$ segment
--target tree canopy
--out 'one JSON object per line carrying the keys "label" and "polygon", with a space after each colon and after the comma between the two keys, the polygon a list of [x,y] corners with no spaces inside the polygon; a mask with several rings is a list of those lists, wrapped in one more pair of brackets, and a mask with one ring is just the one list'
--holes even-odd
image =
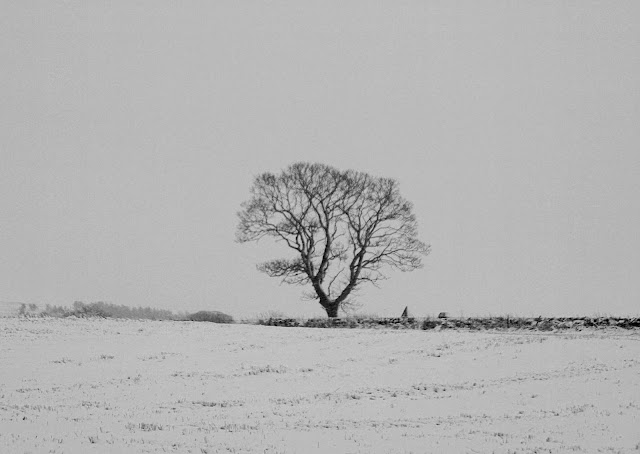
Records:
{"label": "tree canopy", "polygon": [[236,235],[239,242],[257,241],[264,237],[271,237],[287,245],[294,253],[294,257],[275,259],[258,265],[258,269],[270,276],[281,278],[284,283],[312,286],[312,297],[318,300],[331,318],[337,316],[338,310],[363,283],[375,283],[384,278],[383,269],[388,268],[410,271],[422,267],[422,257],[429,253],[430,247],[418,239],[417,223],[412,204],[401,196],[395,179],[372,176],[366,173],[350,170],[342,171],[324,164],[302,162],[293,164],[278,174],[264,173],[254,178],[250,199],[242,204]]}

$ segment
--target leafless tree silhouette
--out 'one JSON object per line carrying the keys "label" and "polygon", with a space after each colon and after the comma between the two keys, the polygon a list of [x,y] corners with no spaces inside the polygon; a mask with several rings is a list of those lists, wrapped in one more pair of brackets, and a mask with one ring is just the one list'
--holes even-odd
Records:
{"label": "leafless tree silhouette", "polygon": [[374,283],[386,277],[381,272],[386,266],[407,272],[422,267],[421,258],[429,253],[430,247],[417,238],[417,222],[412,210],[412,204],[400,195],[397,180],[377,177],[351,170],[343,171],[323,164],[295,163],[279,174],[263,173],[254,179],[249,200],[243,203],[236,234],[238,242],[257,241],[264,237],[272,237],[284,243],[296,253],[293,258],[276,259],[258,265],[259,270],[286,283],[313,286],[312,298],[317,299],[330,317],[336,317],[340,308],[350,303],[348,297],[353,295],[362,283]]}

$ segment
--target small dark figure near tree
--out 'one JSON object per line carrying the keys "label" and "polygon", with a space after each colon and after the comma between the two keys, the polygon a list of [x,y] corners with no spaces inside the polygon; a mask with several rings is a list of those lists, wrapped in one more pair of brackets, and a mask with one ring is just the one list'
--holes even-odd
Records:
{"label": "small dark figure near tree", "polygon": [[308,296],[319,301],[329,317],[337,317],[339,309],[349,303],[348,299],[364,282],[374,283],[386,277],[381,272],[386,266],[408,272],[422,267],[422,257],[429,253],[430,247],[417,238],[417,222],[412,210],[412,204],[400,195],[397,180],[382,178],[351,170],[343,171],[323,164],[295,163],[279,174],[264,173],[254,178],[250,199],[242,204],[237,231],[237,242],[257,241],[264,237],[272,237],[284,243],[295,252],[294,257],[272,260],[257,266],[259,270],[286,283],[312,286],[313,292]]}

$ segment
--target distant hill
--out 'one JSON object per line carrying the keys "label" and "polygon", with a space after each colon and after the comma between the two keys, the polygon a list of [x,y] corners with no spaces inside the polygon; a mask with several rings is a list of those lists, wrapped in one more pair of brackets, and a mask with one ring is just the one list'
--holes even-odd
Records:
{"label": "distant hill", "polygon": [[12,317],[18,315],[21,303],[17,302],[4,302],[0,301],[0,317]]}

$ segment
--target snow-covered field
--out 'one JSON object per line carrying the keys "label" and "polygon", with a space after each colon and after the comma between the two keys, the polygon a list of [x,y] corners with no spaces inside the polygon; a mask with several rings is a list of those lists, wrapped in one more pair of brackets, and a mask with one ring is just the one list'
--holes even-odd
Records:
{"label": "snow-covered field", "polygon": [[447,453],[640,452],[640,333],[620,330],[598,330],[564,333],[500,333],[444,331],[307,329],[183,322],[122,321],[90,319],[0,319],[0,453],[254,452],[259,453]]}

